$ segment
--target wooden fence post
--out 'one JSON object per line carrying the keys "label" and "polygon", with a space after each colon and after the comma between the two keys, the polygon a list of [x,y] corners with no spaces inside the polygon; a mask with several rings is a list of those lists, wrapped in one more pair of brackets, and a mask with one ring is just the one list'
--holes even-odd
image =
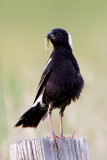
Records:
{"label": "wooden fence post", "polygon": [[89,160],[88,148],[87,141],[85,138],[78,138],[80,139],[74,138],[66,138],[65,140],[59,139],[58,140],[58,145],[59,145],[61,149],[58,148],[56,144],[57,143],[53,143],[53,140],[48,138],[43,138],[39,139],[25,140],[17,143],[10,146],[10,160]]}

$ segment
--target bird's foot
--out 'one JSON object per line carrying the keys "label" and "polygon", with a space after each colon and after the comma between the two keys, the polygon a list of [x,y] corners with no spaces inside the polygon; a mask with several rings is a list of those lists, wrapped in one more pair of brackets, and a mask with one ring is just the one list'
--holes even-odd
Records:
{"label": "bird's foot", "polygon": [[56,136],[59,138],[65,140],[65,138],[67,137],[63,136],[63,134],[58,135],[60,136]]}
{"label": "bird's foot", "polygon": [[53,139],[53,143],[56,143],[56,145],[60,151],[61,149],[61,148],[58,143],[58,140],[59,136],[57,136],[54,132],[49,136],[46,138],[52,138]]}
{"label": "bird's foot", "polygon": [[71,137],[73,139],[75,136],[76,131],[74,131]]}
{"label": "bird's foot", "polygon": [[66,138],[72,138],[72,140],[75,136],[76,131],[74,131],[72,135],[73,136],[69,136]]}
{"label": "bird's foot", "polygon": [[74,131],[72,135],[73,136],[66,136],[68,137],[64,136],[62,135],[64,134],[60,134],[59,136],[56,137],[63,139],[63,140],[67,138],[72,138],[72,140],[75,136],[76,131]]}
{"label": "bird's foot", "polygon": [[[57,136],[56,134],[55,137],[59,139],[63,139],[63,141],[66,137],[61,135]],[[53,138],[53,135],[51,135],[46,138]]]}

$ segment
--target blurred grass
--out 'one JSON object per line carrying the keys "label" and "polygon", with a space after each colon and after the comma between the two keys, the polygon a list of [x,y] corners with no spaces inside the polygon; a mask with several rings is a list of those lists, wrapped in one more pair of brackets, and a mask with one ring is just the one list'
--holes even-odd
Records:
{"label": "blurred grass", "polygon": [[[3,139],[6,138],[7,138],[8,130],[8,128],[6,116],[6,108],[5,103],[3,90],[3,86],[2,77],[0,77],[0,131],[3,131],[1,132],[0,133],[0,144],[2,144]],[[0,72],[2,76],[1,60],[1,53],[0,55]]]}
{"label": "blurred grass", "polygon": [[[15,112],[19,109],[20,105],[20,103],[22,95],[24,88],[24,83],[21,83],[20,80],[20,76],[18,76],[18,72],[13,68],[11,69],[10,69],[7,75],[6,82],[7,80],[7,87],[8,93],[10,97],[11,99],[12,97],[13,103],[12,107],[13,105],[13,113],[15,110]],[[13,98],[14,96],[14,100]]]}
{"label": "blurred grass", "polygon": [[[107,8],[106,10],[107,0],[99,1],[96,0],[92,1],[76,1],[64,0],[60,1],[52,0],[41,1],[33,0],[29,1],[21,0],[18,1],[14,0],[0,0],[0,160],[8,159],[9,155],[9,145],[19,140],[45,136],[49,135],[50,130],[48,120],[41,122],[37,130],[30,129],[20,130],[13,129],[13,127],[20,115],[32,105],[37,89],[36,89],[41,75],[53,46],[50,43],[50,50],[48,54],[45,52],[44,45],[44,40],[45,34],[55,27],[60,27],[65,29],[71,33],[73,39],[74,49],[74,53],[79,63],[85,82],[85,87],[80,99],[74,105],[73,103],[66,109],[64,119],[64,129],[65,135],[70,135],[74,130],[78,130],[76,136],[80,137],[84,136],[88,139],[90,152],[90,159],[94,160],[107,159],[106,149],[107,145],[106,141],[107,135],[107,126],[106,124],[107,120],[106,116],[107,110],[106,89],[107,91],[107,62],[106,64],[107,56]],[[58,111],[53,111],[53,119],[56,132],[59,133]]]}

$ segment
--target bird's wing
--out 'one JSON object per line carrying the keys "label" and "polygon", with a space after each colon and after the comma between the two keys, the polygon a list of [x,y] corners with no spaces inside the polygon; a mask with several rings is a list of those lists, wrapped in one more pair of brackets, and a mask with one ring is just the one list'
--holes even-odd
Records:
{"label": "bird's wing", "polygon": [[79,73],[80,71],[78,63],[76,59],[72,53],[71,57],[71,61],[76,71],[76,73]]}
{"label": "bird's wing", "polygon": [[51,70],[51,64],[52,58],[50,58],[47,63],[46,67],[41,77],[38,87],[38,92],[37,92],[33,105],[35,103],[37,99],[40,95],[48,80],[52,71]]}

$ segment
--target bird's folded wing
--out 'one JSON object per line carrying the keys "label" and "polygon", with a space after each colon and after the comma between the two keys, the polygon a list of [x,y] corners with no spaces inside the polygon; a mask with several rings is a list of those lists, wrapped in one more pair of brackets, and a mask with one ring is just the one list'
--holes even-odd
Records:
{"label": "bird's folded wing", "polygon": [[76,73],[79,73],[80,71],[77,61],[73,54],[71,56],[71,62],[73,65],[75,69]]}
{"label": "bird's folded wing", "polygon": [[43,89],[45,86],[49,78],[52,71],[51,70],[51,62],[49,63],[47,63],[47,65],[41,77],[38,87],[38,91],[33,104],[35,103],[37,99],[40,95],[43,90]]}

